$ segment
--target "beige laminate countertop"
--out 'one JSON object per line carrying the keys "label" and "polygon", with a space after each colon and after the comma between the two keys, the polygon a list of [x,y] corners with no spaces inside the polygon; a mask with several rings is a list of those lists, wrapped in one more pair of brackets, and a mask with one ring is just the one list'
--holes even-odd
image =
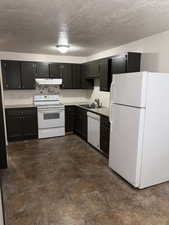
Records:
{"label": "beige laminate countertop", "polygon": [[37,107],[33,104],[20,104],[18,105],[7,105],[3,106],[6,108],[4,109],[17,108],[24,108]]}
{"label": "beige laminate countertop", "polygon": [[89,102],[73,102],[71,103],[64,103],[64,105],[70,105],[74,106],[72,105],[78,106],[88,111],[101,115],[108,116],[109,118],[109,108],[108,107],[96,108],[95,109],[87,108],[79,105],[85,104],[89,104]]}
{"label": "beige laminate countertop", "polygon": [[[73,102],[69,103],[62,103],[65,105],[71,105],[78,106],[86,110],[100,115],[109,116],[109,109],[106,107],[92,109],[90,108],[87,108],[79,105],[84,104],[89,104],[86,102]],[[24,108],[37,107],[33,104],[20,104],[18,105],[5,105],[5,109],[16,108]]]}
{"label": "beige laminate countertop", "polygon": [[64,105],[69,106],[73,106],[77,105],[78,106],[82,104],[90,104],[87,102],[62,102]]}
{"label": "beige laminate countertop", "polygon": [[87,108],[82,106],[78,106],[86,110],[97,114],[102,115],[109,117],[109,109],[107,107],[97,108],[91,109],[93,108]]}

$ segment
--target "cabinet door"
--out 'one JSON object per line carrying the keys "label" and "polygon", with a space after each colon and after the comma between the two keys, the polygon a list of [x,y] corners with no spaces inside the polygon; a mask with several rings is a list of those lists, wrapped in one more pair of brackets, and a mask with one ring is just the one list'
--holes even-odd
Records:
{"label": "cabinet door", "polygon": [[32,62],[21,62],[21,75],[22,85],[22,89],[35,89],[35,83],[36,67],[36,63]]}
{"label": "cabinet door", "polygon": [[81,126],[82,128],[81,119],[80,108],[79,107],[75,107],[75,116],[74,129],[75,133],[76,133],[81,136],[81,128],[82,130]]}
{"label": "cabinet door", "polygon": [[52,63],[49,65],[50,77],[51,78],[59,78],[57,79],[62,78],[61,70],[60,69],[60,65],[62,64],[58,63]]}
{"label": "cabinet door", "polygon": [[104,60],[100,60],[100,91],[109,91],[110,86],[109,77],[110,74],[109,73],[108,60],[106,59],[102,59]]}
{"label": "cabinet door", "polygon": [[72,88],[75,89],[80,89],[81,87],[81,65],[79,64],[73,64],[72,67],[72,82],[73,80]]}
{"label": "cabinet door", "polygon": [[132,52],[128,52],[127,57],[127,67],[126,69],[128,73],[131,72],[138,72],[140,71],[141,57],[141,53]]}
{"label": "cabinet door", "polygon": [[87,63],[87,70],[86,77],[89,79],[99,78],[99,65],[98,60],[96,61],[94,61]]}
{"label": "cabinet door", "polygon": [[112,74],[114,74],[125,73],[126,71],[127,66],[126,65],[126,59],[127,61],[126,55],[120,55],[112,57]]}
{"label": "cabinet door", "polygon": [[36,74],[36,78],[49,78],[49,64],[46,62],[37,62],[36,64],[37,70]]}
{"label": "cabinet door", "polygon": [[31,108],[33,109],[29,108],[31,109],[23,109],[22,112],[22,122],[23,138],[26,139],[37,138],[38,134],[37,116],[37,113],[36,108]]}
{"label": "cabinet door", "polygon": [[82,64],[81,69],[81,89],[93,89],[94,85],[94,80],[90,79],[92,80],[87,80],[86,76],[87,76],[88,69],[88,65],[85,63],[86,64]]}
{"label": "cabinet door", "polygon": [[23,140],[22,125],[21,111],[17,109],[6,109],[6,119],[7,131],[7,135],[8,141],[14,141]]}
{"label": "cabinet door", "polygon": [[109,147],[110,131],[110,125],[108,117],[102,116],[101,115],[100,126],[100,149],[104,152],[107,157],[109,156]]}
{"label": "cabinet door", "polygon": [[62,88],[65,89],[72,89],[73,84],[72,79],[72,64],[60,64],[60,70],[61,76],[63,80],[62,83],[63,81]]}
{"label": "cabinet door", "polygon": [[20,62],[18,61],[2,61],[1,66],[2,64],[2,71],[3,83],[4,89],[21,89],[21,79],[20,66]]}
{"label": "cabinet door", "polygon": [[68,132],[72,132],[74,129],[74,112],[75,114],[74,106],[65,106],[65,131]]}
{"label": "cabinet door", "polygon": [[87,140],[87,111],[85,110],[81,110],[81,114],[80,112],[81,116],[81,137],[85,140]]}
{"label": "cabinet door", "polygon": [[2,105],[2,101],[1,88],[1,81],[0,83],[0,169],[7,168],[7,161],[6,150],[5,135],[4,121],[4,117]]}

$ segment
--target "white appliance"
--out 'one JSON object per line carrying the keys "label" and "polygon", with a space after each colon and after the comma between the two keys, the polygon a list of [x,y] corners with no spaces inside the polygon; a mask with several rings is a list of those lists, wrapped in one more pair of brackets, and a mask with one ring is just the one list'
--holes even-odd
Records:
{"label": "white appliance", "polygon": [[118,74],[113,76],[113,81],[111,87],[110,121],[111,125],[109,162],[109,166],[122,177],[134,186],[139,188],[143,188],[164,182],[169,180],[169,74],[165,74],[145,72],[137,72],[139,73]]}
{"label": "white appliance", "polygon": [[40,78],[41,79],[35,79],[36,83],[40,85],[51,85],[49,86],[54,85],[61,85],[62,83],[62,79],[46,79],[48,78],[44,79]]}
{"label": "white appliance", "polygon": [[34,103],[36,107],[37,105],[38,117],[38,137],[41,138],[45,138],[59,136],[64,136],[65,134],[65,114],[64,105],[60,103],[60,99],[58,95],[37,95],[39,96],[34,96]]}
{"label": "white appliance", "polygon": [[89,143],[95,147],[95,148],[100,149],[100,116],[94,113],[88,112],[87,111],[88,123],[88,135],[87,139]]}

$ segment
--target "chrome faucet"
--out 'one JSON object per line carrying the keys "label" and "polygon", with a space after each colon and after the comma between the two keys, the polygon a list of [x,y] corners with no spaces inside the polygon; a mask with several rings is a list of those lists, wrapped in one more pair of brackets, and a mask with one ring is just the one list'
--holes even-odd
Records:
{"label": "chrome faucet", "polygon": [[101,108],[102,107],[102,103],[101,103],[99,98],[94,100],[96,102],[97,106],[97,108]]}

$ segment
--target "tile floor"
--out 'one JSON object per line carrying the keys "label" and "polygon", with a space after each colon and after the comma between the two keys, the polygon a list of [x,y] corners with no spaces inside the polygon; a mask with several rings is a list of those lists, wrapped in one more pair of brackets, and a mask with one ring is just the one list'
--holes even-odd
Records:
{"label": "tile floor", "polygon": [[78,137],[74,135],[64,137],[41,140],[32,140],[23,142],[11,143],[8,148],[9,154],[9,168],[2,173],[2,181],[6,221],[6,225],[169,225],[169,182],[143,190],[138,190],[133,188],[117,175],[110,170],[107,165],[108,163],[107,159]]}

